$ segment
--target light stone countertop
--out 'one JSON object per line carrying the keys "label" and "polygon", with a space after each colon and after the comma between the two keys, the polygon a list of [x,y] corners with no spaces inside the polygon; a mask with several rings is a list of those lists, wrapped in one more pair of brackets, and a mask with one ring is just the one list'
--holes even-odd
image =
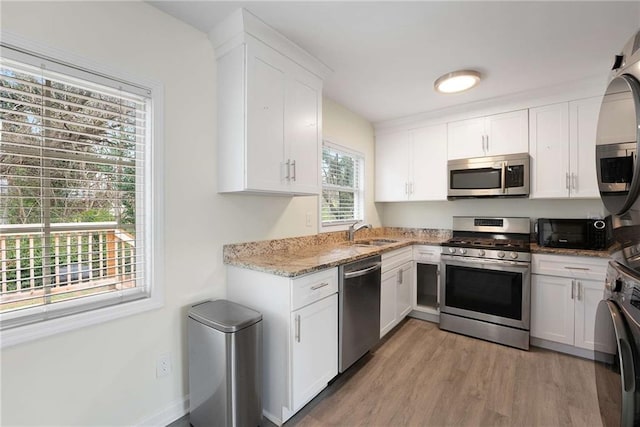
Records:
{"label": "light stone countertop", "polygon": [[[409,229],[385,227],[359,232],[356,241],[352,243],[347,241],[346,232],[323,233],[316,235],[264,241],[224,245],[224,264],[254,270],[286,277],[297,277],[393,250],[418,244],[437,245],[447,241],[451,236],[451,230],[425,229]],[[600,251],[591,250],[565,249],[541,247],[532,241],[531,246],[532,253],[578,256],[586,256],[604,258],[610,257],[615,247]],[[358,242],[373,239],[386,239],[396,241],[381,246],[359,245]]]}
{"label": "light stone countertop", "polygon": [[[346,232],[324,233],[314,236],[308,236],[286,239],[230,245],[224,245],[224,264],[260,271],[286,277],[295,277],[311,273],[393,250],[418,244],[439,245],[450,238],[450,230],[380,228],[372,230],[364,230],[358,233],[357,239],[352,243],[347,241]],[[381,246],[368,245],[364,246],[357,243],[374,239],[386,239],[395,241]]]}

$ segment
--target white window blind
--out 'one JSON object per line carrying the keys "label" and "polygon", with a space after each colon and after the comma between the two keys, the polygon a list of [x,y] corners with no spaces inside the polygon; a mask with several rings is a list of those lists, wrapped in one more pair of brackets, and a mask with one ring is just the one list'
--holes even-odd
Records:
{"label": "white window blind", "polygon": [[147,297],[150,291],[145,279],[145,197],[149,135],[150,91],[128,86],[120,81],[22,52],[6,55],[9,49],[3,48],[0,60],[0,317],[4,329]]}
{"label": "white window blind", "polygon": [[325,141],[323,145],[322,160],[322,187],[321,216],[323,225],[333,225],[363,219],[363,194],[362,187],[364,163],[363,156]]}

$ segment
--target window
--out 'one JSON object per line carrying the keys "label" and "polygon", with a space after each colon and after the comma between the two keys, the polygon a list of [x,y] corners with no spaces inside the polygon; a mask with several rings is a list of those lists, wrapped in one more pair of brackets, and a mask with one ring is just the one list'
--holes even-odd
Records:
{"label": "window", "polygon": [[362,185],[363,181],[364,159],[362,155],[324,140],[323,146],[321,170],[322,168],[322,187],[321,218],[323,227],[348,223],[358,220],[363,220],[363,207],[364,201]]}
{"label": "window", "polygon": [[[2,43],[0,59],[0,317],[3,338],[20,343],[17,330],[31,327],[30,335],[48,335],[33,329],[34,325],[80,315],[89,323],[85,314],[107,308],[127,313],[123,306],[144,300],[154,300],[153,307],[159,304],[152,282],[153,209],[152,140],[152,90],[22,50]],[[100,317],[109,318],[108,312],[101,310]],[[63,330],[73,328],[57,325]]]}

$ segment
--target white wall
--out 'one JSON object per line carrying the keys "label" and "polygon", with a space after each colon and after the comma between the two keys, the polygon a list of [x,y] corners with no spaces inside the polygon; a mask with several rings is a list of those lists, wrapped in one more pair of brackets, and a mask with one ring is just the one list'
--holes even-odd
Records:
{"label": "white wall", "polygon": [[351,148],[363,154],[365,158],[365,221],[376,227],[381,225],[380,214],[377,207],[374,203],[374,177],[375,165],[374,161],[375,151],[373,126],[367,121],[341,105],[325,97],[323,103],[323,138],[337,144]]}
{"label": "white wall", "polygon": [[[292,198],[216,194],[216,146],[215,57],[206,35],[142,2],[15,2],[3,0],[1,22],[3,30],[121,69],[128,73],[163,82],[165,90],[165,260],[159,260],[164,267],[166,302],[162,309],[4,349],[1,356],[0,425],[58,425],[63,426],[132,425],[151,420],[161,422],[182,410],[183,400],[187,393],[185,319],[186,307],[200,300],[225,296],[222,244],[226,243],[314,234],[317,230],[317,197]],[[328,100],[324,109],[324,128],[336,141],[364,152],[373,159],[373,129],[369,123]],[[173,359],[173,373],[165,378],[155,379],[155,360],[162,353],[170,353]],[[367,203],[368,220],[379,226],[379,219],[370,194]],[[312,227],[306,227],[306,212],[313,214]]]}
{"label": "white wall", "polygon": [[403,203],[387,203],[381,204],[383,222],[384,226],[397,227],[436,228],[452,229],[452,216],[505,216],[537,218],[585,218],[606,215],[606,211],[600,199],[570,200],[536,200],[515,198],[517,199],[465,199],[450,201]]}

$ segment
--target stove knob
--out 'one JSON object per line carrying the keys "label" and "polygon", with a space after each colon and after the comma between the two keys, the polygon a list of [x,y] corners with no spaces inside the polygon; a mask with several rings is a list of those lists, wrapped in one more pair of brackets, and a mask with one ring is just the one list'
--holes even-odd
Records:
{"label": "stove knob", "polygon": [[456,249],[454,248],[448,248],[449,252],[449,253],[454,254],[456,251]]}
{"label": "stove knob", "polygon": [[460,253],[464,255],[465,254],[467,253],[467,249],[463,248],[461,248],[460,251]]}
{"label": "stove knob", "polygon": [[517,259],[518,257],[518,253],[516,252],[512,252],[511,251],[510,256],[513,259]]}
{"label": "stove knob", "polygon": [[478,252],[478,255],[481,256],[485,256],[486,253],[484,249],[480,249]]}
{"label": "stove knob", "polygon": [[505,252],[501,251],[500,250],[497,254],[498,257],[500,258],[504,258],[505,256]]}

